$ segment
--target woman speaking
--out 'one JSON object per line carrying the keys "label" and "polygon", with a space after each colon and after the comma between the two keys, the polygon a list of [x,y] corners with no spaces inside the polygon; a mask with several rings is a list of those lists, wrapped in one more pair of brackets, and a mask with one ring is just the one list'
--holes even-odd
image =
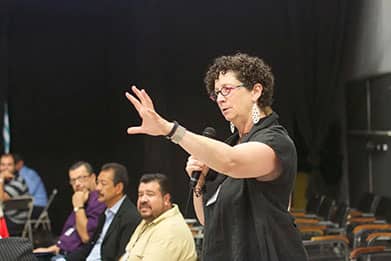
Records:
{"label": "woman speaking", "polygon": [[[176,122],[169,122],[155,111],[152,100],[145,91],[132,87],[133,95],[126,93],[127,97],[136,109],[142,120],[142,125],[128,128],[128,134],[164,135],[190,154],[186,167],[187,175],[200,170],[201,176],[195,187],[193,200],[197,217],[204,226],[204,237],[202,255],[202,261],[234,260],[291,261],[306,261],[307,257],[299,233],[294,224],[294,220],[288,211],[289,199],[294,183],[297,165],[297,156],[295,146],[284,127],[278,123],[278,116],[271,108],[274,84],[274,78],[270,68],[262,59],[241,53],[230,56],[224,56],[217,58],[206,73],[205,81],[207,90],[211,99],[216,102],[223,116],[229,123],[233,135],[223,142],[190,132]],[[213,172],[214,178],[205,178]]]}

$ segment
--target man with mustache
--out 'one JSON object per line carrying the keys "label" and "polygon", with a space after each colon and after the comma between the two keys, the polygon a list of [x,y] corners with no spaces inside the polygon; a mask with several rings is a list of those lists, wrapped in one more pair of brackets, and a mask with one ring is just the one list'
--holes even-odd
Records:
{"label": "man with mustache", "polygon": [[149,261],[194,261],[197,259],[194,241],[191,232],[177,206],[171,202],[171,198],[167,176],[158,173],[156,174],[146,174],[141,177],[138,192],[138,196],[137,207],[140,214],[143,219],[134,232],[126,248],[126,254],[119,260],[124,261],[134,261],[138,260]]}
{"label": "man with mustache", "polygon": [[106,163],[102,168],[97,179],[97,184],[98,200],[106,205],[106,209],[99,218],[99,222],[98,227],[91,241],[80,250],[70,254],[66,259],[74,261],[79,260],[95,261],[106,260],[104,261],[118,260],[124,254],[126,245],[131,235],[140,221],[140,217],[135,206],[130,200],[125,193],[128,185],[128,173],[126,169],[123,165],[116,163]]}

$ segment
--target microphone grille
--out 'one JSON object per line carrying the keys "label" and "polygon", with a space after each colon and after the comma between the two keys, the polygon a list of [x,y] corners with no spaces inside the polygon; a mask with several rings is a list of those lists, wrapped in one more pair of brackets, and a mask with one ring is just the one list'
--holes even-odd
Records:
{"label": "microphone grille", "polygon": [[216,136],[216,130],[212,127],[207,127],[203,130],[202,135],[207,137],[210,138],[215,138]]}

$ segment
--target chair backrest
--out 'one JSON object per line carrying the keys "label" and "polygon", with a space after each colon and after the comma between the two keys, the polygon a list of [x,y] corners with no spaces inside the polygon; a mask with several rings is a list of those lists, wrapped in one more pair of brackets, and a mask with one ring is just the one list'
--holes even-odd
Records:
{"label": "chair backrest", "polygon": [[313,195],[308,201],[306,208],[306,212],[310,214],[314,214],[319,212],[319,207],[320,209],[321,204],[325,197],[322,195]]}
{"label": "chair backrest", "polygon": [[48,210],[57,194],[58,194],[58,191],[55,187],[52,191],[52,192],[45,207],[42,211],[37,219],[34,223],[34,229],[37,229],[41,223],[41,222],[47,218],[48,218]]}
{"label": "chair backrest", "polygon": [[341,202],[337,204],[337,205],[334,216],[332,220],[340,226],[338,227],[344,227],[346,226],[346,222],[349,211],[349,208],[347,203],[345,202]]}
{"label": "chair backrest", "polygon": [[366,213],[374,213],[376,209],[380,199],[380,196],[373,193],[367,192],[365,192],[361,197],[357,207],[358,209],[359,210]]}
{"label": "chair backrest", "polygon": [[26,220],[30,219],[33,208],[33,198],[30,196],[21,196],[19,197],[15,197],[3,202],[4,211],[6,215],[14,213],[18,211],[26,211],[27,213]]}
{"label": "chair backrest", "polygon": [[376,217],[383,219],[384,219],[387,217],[388,213],[387,213],[391,207],[391,199],[387,197],[381,197],[376,208],[375,212],[374,212]]}
{"label": "chair backrest", "polygon": [[325,197],[321,204],[319,208],[318,216],[322,217],[325,220],[330,220],[333,213],[334,208],[335,204],[335,200],[331,199],[327,197]]}
{"label": "chair backrest", "polygon": [[52,191],[52,192],[50,196],[46,205],[41,214],[44,212],[48,211],[49,208],[53,201],[55,197],[58,193],[58,191],[55,187]]}
{"label": "chair backrest", "polygon": [[30,224],[31,216],[33,209],[33,198],[30,196],[21,196],[19,197],[15,197],[8,200],[4,202],[4,211],[8,218],[12,221],[17,220],[18,227],[14,229],[14,232],[8,231],[13,235],[20,235],[24,238],[27,234],[30,239],[32,239],[31,234],[31,228]]}

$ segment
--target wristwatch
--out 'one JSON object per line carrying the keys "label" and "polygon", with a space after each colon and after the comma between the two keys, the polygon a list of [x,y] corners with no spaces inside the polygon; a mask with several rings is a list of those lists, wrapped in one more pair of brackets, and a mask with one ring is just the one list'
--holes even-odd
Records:
{"label": "wristwatch", "polygon": [[85,206],[81,206],[79,207],[75,207],[73,210],[75,213],[80,210],[85,208],[83,207]]}

